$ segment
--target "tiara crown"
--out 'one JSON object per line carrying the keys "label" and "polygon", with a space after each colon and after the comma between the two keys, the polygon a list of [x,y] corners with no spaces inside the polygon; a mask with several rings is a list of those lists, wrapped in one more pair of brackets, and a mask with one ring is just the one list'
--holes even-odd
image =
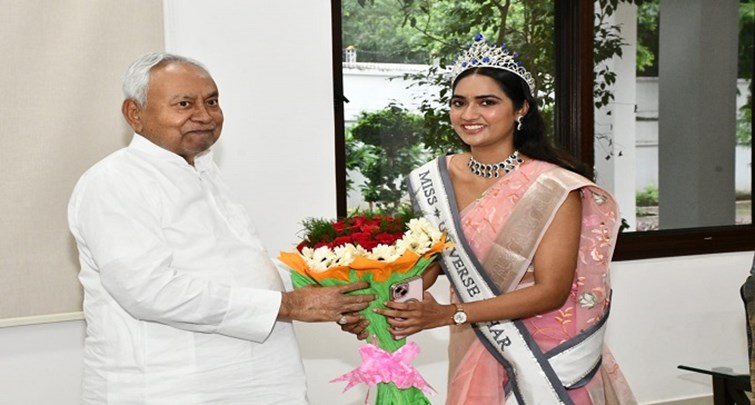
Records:
{"label": "tiara crown", "polygon": [[535,92],[535,81],[531,74],[522,66],[521,62],[516,61],[518,54],[509,52],[504,43],[499,46],[485,39],[482,34],[477,34],[474,38],[474,42],[468,45],[468,49],[457,56],[455,63],[449,70],[451,82],[455,80],[459,74],[469,69],[479,67],[488,67],[506,70],[522,78],[527,84],[533,96]]}

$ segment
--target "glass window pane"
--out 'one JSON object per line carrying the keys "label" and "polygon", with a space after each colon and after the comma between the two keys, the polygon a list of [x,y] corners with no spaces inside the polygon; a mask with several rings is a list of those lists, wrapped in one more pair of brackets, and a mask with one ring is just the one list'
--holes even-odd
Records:
{"label": "glass window pane", "polygon": [[[447,66],[455,55],[479,32],[496,42],[506,42],[509,48],[518,52],[521,60],[536,78],[541,108],[548,123],[553,129],[554,91],[553,0],[512,1],[506,7],[492,7],[489,3],[472,0],[442,0],[430,2],[404,2],[392,0],[376,0],[372,1],[342,0],[343,87],[345,97],[350,101],[343,106],[346,133],[347,209],[392,208],[405,198],[403,176],[412,169],[440,154],[463,149],[448,121],[448,84],[437,66]],[[468,21],[478,21],[474,27]]]}
{"label": "glass window pane", "polygon": [[[637,5],[621,3],[615,13],[597,24],[606,32],[619,32],[622,55],[596,64],[595,156],[598,181],[616,194],[630,231],[642,231],[752,224],[752,161],[751,140],[753,3],[734,0],[649,0]],[[602,50],[596,46],[615,46],[610,41],[601,43],[598,28],[595,54],[600,55]],[[602,82],[608,93],[600,93]],[[596,7],[605,2],[596,1]]]}

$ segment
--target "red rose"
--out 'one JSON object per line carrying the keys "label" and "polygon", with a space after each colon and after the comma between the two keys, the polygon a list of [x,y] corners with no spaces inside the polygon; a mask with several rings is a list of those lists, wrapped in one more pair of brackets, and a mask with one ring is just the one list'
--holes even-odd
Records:
{"label": "red rose", "polygon": [[309,245],[308,241],[305,240],[301,242],[296,246],[296,248],[300,253],[304,250],[302,249],[309,246]]}
{"label": "red rose", "polygon": [[363,242],[359,244],[365,249],[369,251],[375,248],[378,244],[376,241],[372,240],[366,240]]}
{"label": "red rose", "polygon": [[392,245],[396,240],[400,239],[400,234],[397,238],[397,235],[393,234],[386,233],[384,232],[385,233],[380,233],[375,236],[375,241],[380,244],[388,245]]}
{"label": "red rose", "polygon": [[365,222],[366,218],[363,216],[356,216],[348,219],[347,223],[346,224],[345,223],[346,231],[351,232],[357,232],[360,230],[360,226]]}
{"label": "red rose", "polygon": [[391,222],[393,223],[386,224],[384,227],[384,231],[388,233],[395,234],[403,235],[403,225],[399,222]]}
{"label": "red rose", "polygon": [[361,215],[357,216],[355,216],[351,218],[351,223],[355,226],[360,226],[367,221],[367,218],[365,216]]}
{"label": "red rose", "polygon": [[330,245],[326,242],[317,242],[312,248],[315,250],[323,246],[328,246]]}
{"label": "red rose", "polygon": [[338,221],[332,224],[333,228],[337,233],[341,233],[344,229],[344,224],[342,221]]}
{"label": "red rose", "polygon": [[331,244],[331,248],[336,247],[344,245],[350,243],[352,243],[352,237],[350,236],[339,236],[335,238]]}
{"label": "red rose", "polygon": [[350,236],[354,241],[358,243],[359,241],[366,240],[370,240],[372,236],[368,233],[362,232],[355,232],[350,235]]}
{"label": "red rose", "polygon": [[378,243],[372,239],[370,234],[366,233],[352,233],[353,242],[361,246],[367,250],[370,250],[375,247]]}
{"label": "red rose", "polygon": [[372,218],[374,219],[366,220],[361,223],[359,228],[361,232],[370,233],[374,233],[379,231],[380,229],[380,219],[378,218]]}

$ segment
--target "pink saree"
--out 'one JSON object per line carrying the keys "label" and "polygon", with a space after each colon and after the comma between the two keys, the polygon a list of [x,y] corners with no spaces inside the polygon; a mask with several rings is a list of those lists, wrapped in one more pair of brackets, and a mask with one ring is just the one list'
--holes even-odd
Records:
{"label": "pink saree", "polygon": [[[537,179],[567,171],[552,164],[529,159],[516,170],[506,175],[461,212],[451,212],[462,233],[466,250],[480,261],[488,273],[494,273],[491,264],[499,264],[510,257],[500,253],[501,234],[514,234],[504,243],[527,247],[518,276],[507,275],[500,289],[503,293],[529,286],[522,274],[531,271],[531,260],[538,243],[563,200],[553,206],[552,212],[544,212],[538,201],[551,190],[544,190]],[[616,204],[610,194],[583,179],[559,192],[563,194],[571,190],[579,190],[582,199],[583,215],[580,248],[576,272],[570,296],[561,308],[520,321],[541,353],[547,353],[576,337],[583,331],[598,323],[604,324],[610,301],[610,282],[608,270],[616,239],[619,221]],[[449,375],[447,403],[454,405],[476,405],[505,404],[507,396],[512,397],[508,371],[513,368],[504,366],[470,325],[451,326],[449,349]],[[637,402],[609,350],[603,345],[602,355],[591,373],[586,375],[581,382],[566,388],[567,398],[562,402],[569,403],[569,397],[574,404],[632,404]],[[527,193],[537,182],[540,194]],[[454,289],[465,288],[449,277]],[[514,383],[528,379],[528,375],[518,375]],[[448,189],[448,200],[454,200],[453,191]],[[452,289],[452,301],[460,301]],[[446,188],[451,184],[449,179],[445,178]],[[596,349],[600,351],[601,337]],[[441,177],[448,175],[441,169]]]}

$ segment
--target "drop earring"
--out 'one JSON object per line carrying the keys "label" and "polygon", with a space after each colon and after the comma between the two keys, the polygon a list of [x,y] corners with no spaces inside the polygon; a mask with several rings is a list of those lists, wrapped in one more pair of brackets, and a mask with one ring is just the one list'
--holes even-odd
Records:
{"label": "drop earring", "polygon": [[523,127],[522,118],[522,116],[518,116],[516,120],[517,124],[517,131],[521,131]]}

